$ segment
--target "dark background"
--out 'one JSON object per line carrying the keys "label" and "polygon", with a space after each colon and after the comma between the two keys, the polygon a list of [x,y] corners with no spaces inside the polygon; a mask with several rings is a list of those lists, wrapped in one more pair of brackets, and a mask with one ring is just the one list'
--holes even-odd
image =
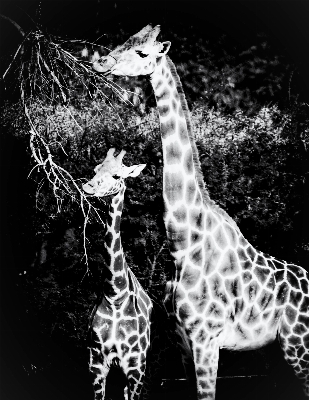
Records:
{"label": "dark background", "polygon": [[[249,47],[257,35],[262,33],[266,35],[270,44],[296,66],[298,71],[297,84],[303,100],[308,102],[309,84],[308,76],[309,66],[308,48],[309,42],[309,1],[303,1],[128,1],[64,1],[0,1],[0,12],[16,21],[26,32],[33,28],[35,20],[53,34],[72,39],[86,39],[104,44],[104,33],[117,34],[120,29],[130,34],[134,33],[150,22],[161,25],[161,37],[168,41],[167,31],[177,31],[180,36],[184,34],[190,39],[190,34],[215,42],[218,36],[226,35],[231,46]],[[27,399],[41,398],[52,399],[91,398],[91,390],[84,381],[86,375],[83,368],[78,369],[69,367],[75,355],[65,353],[52,342],[44,344],[49,350],[59,362],[59,372],[51,378],[47,373],[33,383],[36,387],[30,387],[20,361],[27,358],[32,349],[37,352],[36,345],[45,341],[36,330],[36,321],[23,321],[16,323],[18,314],[24,299],[17,294],[15,278],[31,260],[33,253],[29,239],[22,236],[18,228],[19,224],[31,224],[27,210],[27,187],[25,183],[28,172],[25,168],[23,148],[13,144],[8,152],[1,151],[1,259],[1,322],[1,359],[0,396],[4,400]],[[4,72],[12,55],[20,42],[20,33],[8,22],[0,18],[1,75]],[[280,393],[280,398],[295,398],[293,379],[279,361],[276,376],[278,380],[291,379],[290,392]],[[240,388],[243,383],[237,383],[230,387],[229,398],[237,398],[236,392],[241,391],[246,399],[245,390],[251,393],[249,399],[259,398],[261,394],[257,389],[252,392],[252,387]],[[272,399],[273,383],[263,382],[267,394],[264,398]],[[19,205],[23,198],[23,215],[15,212]],[[223,395],[223,383],[219,381],[218,396]],[[251,358],[248,354],[244,363],[250,362]],[[171,55],[178,50],[171,47]],[[278,351],[274,347],[270,357]],[[35,327],[29,331],[25,326]]]}

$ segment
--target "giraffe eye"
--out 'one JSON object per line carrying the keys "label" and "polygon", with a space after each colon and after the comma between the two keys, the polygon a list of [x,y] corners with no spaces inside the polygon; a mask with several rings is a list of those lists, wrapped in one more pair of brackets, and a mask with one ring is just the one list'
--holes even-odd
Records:
{"label": "giraffe eye", "polygon": [[136,54],[137,54],[142,58],[146,58],[148,55],[139,50],[136,50]]}

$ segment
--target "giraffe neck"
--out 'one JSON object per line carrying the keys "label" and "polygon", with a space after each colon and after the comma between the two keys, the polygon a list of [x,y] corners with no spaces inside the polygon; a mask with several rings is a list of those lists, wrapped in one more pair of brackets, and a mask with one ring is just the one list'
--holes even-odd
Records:
{"label": "giraffe neck", "polygon": [[109,298],[121,300],[126,295],[128,288],[128,269],[123,250],[121,239],[121,233],[120,228],[124,197],[125,187],[124,187],[114,196],[113,196],[110,204],[109,209],[106,227],[106,231],[104,244],[105,248],[105,261],[107,270],[106,278],[104,284],[104,293]]}
{"label": "giraffe neck", "polygon": [[[164,56],[157,61],[156,67],[151,77],[151,81],[156,99],[159,113],[163,154],[163,196],[165,207],[164,219],[172,255],[179,259],[188,247],[197,242],[189,238],[204,235],[207,227],[202,219],[202,211],[211,214],[219,214],[238,230],[235,222],[211,200],[204,183],[196,145],[193,136],[188,108],[181,84],[174,65],[168,56]],[[191,228],[196,227],[197,231]]]}

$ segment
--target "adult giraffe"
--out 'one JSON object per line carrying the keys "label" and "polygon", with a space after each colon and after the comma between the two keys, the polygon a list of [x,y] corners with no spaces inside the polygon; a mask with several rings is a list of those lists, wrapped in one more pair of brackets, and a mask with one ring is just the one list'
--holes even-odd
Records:
{"label": "adult giraffe", "polygon": [[96,175],[88,182],[83,185],[83,190],[88,194],[99,197],[111,196],[104,244],[105,248],[105,257],[106,277],[102,289],[102,297],[98,306],[94,309],[90,323],[89,336],[89,347],[90,353],[89,368],[93,378],[95,400],[103,400],[105,396],[105,390],[106,378],[110,369],[111,365],[117,365],[122,369],[127,378],[128,384],[125,389],[125,399],[136,400],[140,397],[146,366],[146,355],[150,345],[150,319],[153,306],[152,302],[128,266],[126,262],[121,242],[120,226],[125,190],[126,189],[124,179],[128,177],[137,177],[146,164],[135,165],[130,167],[123,165],[122,161],[125,151],[114,157],[115,148],[111,148],[108,152],[104,161],[95,168]]}
{"label": "adult giraffe", "polygon": [[167,54],[171,42],[156,42],[161,27],[148,25],[106,56],[93,63],[93,68],[98,72],[125,76],[148,75],[155,94],[160,120],[163,151],[163,196],[165,207],[164,220],[171,253],[175,261],[174,279],[168,284],[169,292],[166,298],[166,308],[175,318],[175,328],[189,349],[194,361],[197,384],[198,399],[214,399],[219,355],[219,349],[246,350],[264,346],[278,336],[287,362],[293,367],[296,374],[303,381],[305,393],[309,396],[309,288],[308,274],[303,268],[277,260],[254,249],[242,235],[235,222],[211,200],[203,180],[197,150],[192,133],[189,113],[181,84],[174,65]]}

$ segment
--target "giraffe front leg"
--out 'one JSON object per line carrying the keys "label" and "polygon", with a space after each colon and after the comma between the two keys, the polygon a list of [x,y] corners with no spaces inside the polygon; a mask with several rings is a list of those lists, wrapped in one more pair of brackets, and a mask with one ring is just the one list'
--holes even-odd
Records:
{"label": "giraffe front leg", "polygon": [[107,377],[109,371],[109,367],[104,363],[102,354],[97,353],[95,349],[90,349],[90,356],[89,369],[92,379],[93,388],[94,392],[94,400],[104,400],[105,396],[106,377]]}
{"label": "giraffe front leg", "polygon": [[129,366],[125,371],[127,378],[128,383],[126,389],[125,387],[124,396],[125,400],[137,400],[140,398],[143,386],[143,382],[145,374],[146,366],[146,360],[143,355],[143,360],[140,360],[136,357],[129,357]]}
{"label": "giraffe front leg", "polygon": [[88,348],[89,350],[89,371],[91,376],[94,393],[94,400],[104,400],[105,396],[106,377],[107,377],[109,370],[109,366],[104,358],[100,343],[97,336],[95,332],[91,332],[89,335],[90,339]]}
{"label": "giraffe front leg", "polygon": [[197,389],[197,396],[198,400],[206,399],[211,400],[215,400],[216,384],[219,355],[219,346],[216,340],[212,339],[201,343],[197,342],[193,342],[192,347],[195,369]]}

